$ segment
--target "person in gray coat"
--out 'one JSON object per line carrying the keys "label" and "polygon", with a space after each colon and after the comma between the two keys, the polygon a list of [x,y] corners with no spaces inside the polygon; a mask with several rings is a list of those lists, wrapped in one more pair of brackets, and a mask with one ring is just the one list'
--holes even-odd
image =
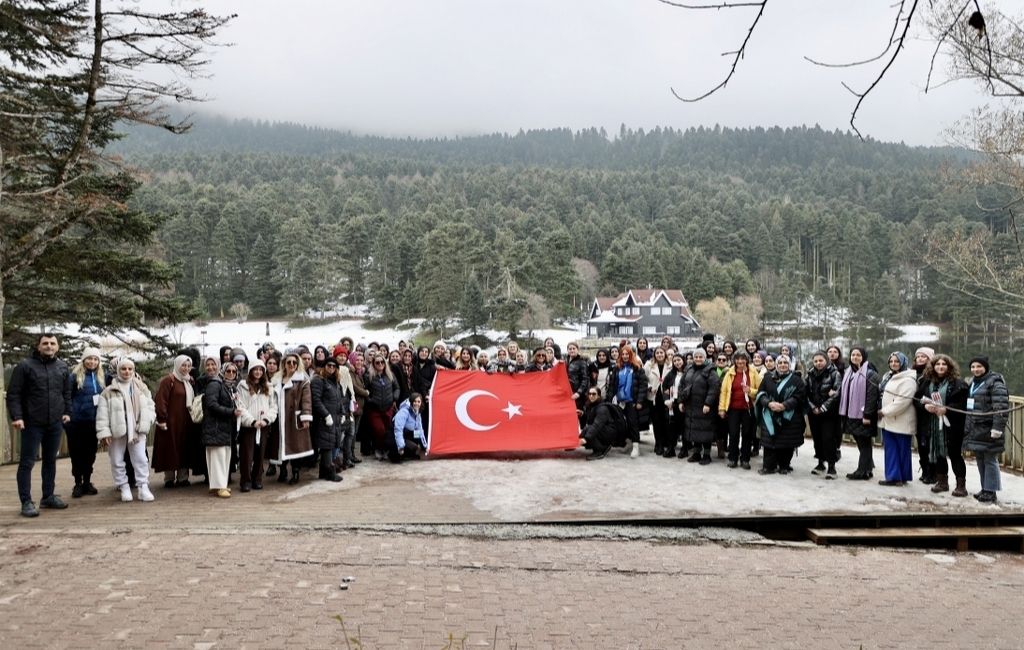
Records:
{"label": "person in gray coat", "polygon": [[963,449],[974,453],[981,481],[981,491],[973,495],[981,503],[997,503],[997,492],[1002,488],[998,457],[1005,449],[1005,429],[1007,422],[1009,405],[1008,392],[1004,379],[1000,374],[991,372],[988,356],[979,355],[970,360],[970,370],[974,380],[969,385],[967,403]]}

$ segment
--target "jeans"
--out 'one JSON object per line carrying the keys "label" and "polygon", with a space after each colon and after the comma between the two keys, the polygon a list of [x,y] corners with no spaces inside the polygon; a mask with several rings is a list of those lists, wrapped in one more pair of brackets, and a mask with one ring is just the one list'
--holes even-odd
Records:
{"label": "jeans", "polygon": [[975,457],[981,481],[982,490],[994,492],[1001,490],[1001,477],[998,461],[1000,453],[996,453],[977,451]]}
{"label": "jeans", "polygon": [[56,461],[63,433],[63,425],[60,421],[45,425],[29,424],[21,431],[21,441],[20,460],[16,476],[19,495],[21,502],[31,501],[31,478],[37,452],[42,445],[42,495],[44,499],[52,496],[54,492],[56,471]]}

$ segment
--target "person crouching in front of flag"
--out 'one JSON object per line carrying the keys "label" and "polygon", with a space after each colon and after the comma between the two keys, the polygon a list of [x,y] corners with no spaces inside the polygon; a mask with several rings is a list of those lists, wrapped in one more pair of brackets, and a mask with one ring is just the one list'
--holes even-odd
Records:
{"label": "person crouching in front of flag", "polygon": [[639,457],[639,414],[647,395],[647,375],[630,345],[625,343],[620,350],[615,369],[609,374],[606,400],[616,402],[624,414],[627,425],[627,438],[634,444],[626,446],[633,458]]}
{"label": "person crouching in front of flag", "polygon": [[393,419],[394,434],[389,442],[388,459],[393,463],[400,463],[405,459],[419,459],[421,450],[426,447],[426,438],[420,412],[424,401],[420,394],[413,392],[400,406]]}
{"label": "person crouching in front of flag", "polygon": [[600,389],[591,386],[586,392],[586,403],[584,409],[584,426],[580,436],[580,445],[592,450],[592,454],[586,457],[586,460],[595,460],[605,457],[612,446],[620,446],[627,444],[626,433],[626,423],[622,414],[614,405],[603,401]]}

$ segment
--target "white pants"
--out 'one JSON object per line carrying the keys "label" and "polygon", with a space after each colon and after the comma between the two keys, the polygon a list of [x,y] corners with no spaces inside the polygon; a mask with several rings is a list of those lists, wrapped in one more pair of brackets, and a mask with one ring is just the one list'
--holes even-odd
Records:
{"label": "white pants", "polygon": [[124,460],[126,447],[133,466],[137,486],[148,485],[149,481],[149,461],[146,455],[146,435],[139,435],[137,443],[129,444],[127,436],[115,437],[111,438],[108,449],[114,486],[119,489],[128,483],[126,468]]}
{"label": "white pants", "polygon": [[221,489],[227,487],[230,466],[231,452],[231,446],[207,446],[205,449],[208,473],[209,485],[209,490]]}

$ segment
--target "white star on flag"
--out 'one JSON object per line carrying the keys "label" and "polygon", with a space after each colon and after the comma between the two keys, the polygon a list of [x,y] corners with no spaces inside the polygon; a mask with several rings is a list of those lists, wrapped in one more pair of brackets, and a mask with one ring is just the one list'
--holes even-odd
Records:
{"label": "white star on flag", "polygon": [[521,405],[515,405],[511,402],[507,402],[507,407],[500,410],[508,414],[508,419],[511,420],[515,416],[522,416],[520,409],[521,409]]}

